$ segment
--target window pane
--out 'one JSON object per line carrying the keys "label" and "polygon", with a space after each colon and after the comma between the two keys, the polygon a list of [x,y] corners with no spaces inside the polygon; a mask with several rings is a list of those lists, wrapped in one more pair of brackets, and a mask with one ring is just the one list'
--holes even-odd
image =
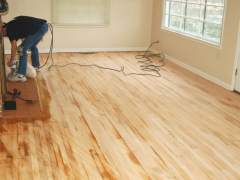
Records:
{"label": "window pane", "polygon": [[223,7],[211,6],[207,6],[206,13],[206,20],[212,22],[214,22],[220,24],[222,23],[223,13]]}
{"label": "window pane", "polygon": [[216,42],[220,42],[220,40],[222,29],[221,25],[216,24],[212,23],[205,23],[204,36],[206,39]]}
{"label": "window pane", "polygon": [[207,0],[207,4],[213,5],[224,6],[224,0]]}
{"label": "window pane", "polygon": [[223,18],[224,12],[224,0],[165,0],[166,4],[165,5],[165,26],[176,31],[183,32],[187,35],[193,35],[210,42],[219,43],[221,39]]}
{"label": "window pane", "polygon": [[202,34],[203,26],[203,22],[198,20],[188,19],[186,19],[185,30],[187,32],[191,34],[201,36]]}
{"label": "window pane", "polygon": [[205,3],[205,0],[188,0],[188,3],[192,3],[203,4]]}
{"label": "window pane", "polygon": [[170,25],[169,26],[174,29],[177,30],[182,31],[183,29],[184,19],[181,17],[174,16],[170,16]]}
{"label": "window pane", "polygon": [[59,24],[81,25],[103,25],[107,24],[108,20],[108,11],[107,13],[109,0],[70,0],[72,1],[64,0],[53,0],[53,19],[54,23]]}
{"label": "window pane", "polygon": [[185,3],[177,2],[172,2],[171,5],[171,15],[178,15],[183,16],[185,13]]}
{"label": "window pane", "polygon": [[170,8],[169,10],[170,6],[170,1],[166,1],[165,8],[165,12],[166,14],[170,14],[170,10],[169,12]]}
{"label": "window pane", "polygon": [[203,5],[189,4],[187,6],[187,17],[197,18],[199,19],[203,19],[204,17],[204,7]]}
{"label": "window pane", "polygon": [[[89,0],[90,4],[89,2],[89,11],[88,13],[90,14],[89,18],[89,22],[91,22],[93,24],[105,24],[106,18],[105,19],[106,11],[106,3],[102,3],[106,0],[103,1],[101,0]],[[92,5],[93,4],[95,5]]]}
{"label": "window pane", "polygon": [[169,15],[167,13],[165,16],[165,27],[169,27]]}
{"label": "window pane", "polygon": [[186,3],[187,0],[172,0],[174,1],[183,2],[181,3]]}

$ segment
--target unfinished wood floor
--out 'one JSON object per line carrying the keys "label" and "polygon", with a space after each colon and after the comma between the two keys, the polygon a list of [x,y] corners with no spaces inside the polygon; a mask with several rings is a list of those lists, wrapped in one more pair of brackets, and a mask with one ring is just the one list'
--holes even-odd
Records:
{"label": "unfinished wood floor", "polygon": [[[89,179],[93,180],[104,179],[138,180],[143,179],[185,179],[203,180],[208,179],[240,179],[240,95],[229,92],[199,77],[168,62],[164,68],[161,78],[137,76],[125,77],[121,74],[114,72],[101,70],[94,68],[81,68],[77,66],[71,66],[60,69],[53,68],[50,72],[44,70],[37,76],[45,113],[50,112],[52,118],[29,122],[24,121],[6,122],[0,122],[0,179],[20,179],[24,180],[33,179],[45,180],[50,179],[62,180],[69,179]],[[68,54],[54,54],[55,63],[79,62],[85,64],[92,63],[117,68],[125,64],[127,72],[140,72],[134,57],[136,53],[126,53]]]}

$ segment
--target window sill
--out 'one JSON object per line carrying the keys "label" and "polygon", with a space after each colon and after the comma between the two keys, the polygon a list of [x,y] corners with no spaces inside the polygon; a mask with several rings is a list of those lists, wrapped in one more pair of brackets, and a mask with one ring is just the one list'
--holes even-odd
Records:
{"label": "window sill", "polygon": [[183,38],[189,39],[189,40],[204,44],[205,45],[215,48],[220,49],[222,48],[222,44],[221,41],[218,45],[218,43],[216,43],[209,41],[205,40],[201,38],[187,33],[176,31],[172,29],[165,27],[161,27],[161,30],[167,31],[171,33],[173,33]]}

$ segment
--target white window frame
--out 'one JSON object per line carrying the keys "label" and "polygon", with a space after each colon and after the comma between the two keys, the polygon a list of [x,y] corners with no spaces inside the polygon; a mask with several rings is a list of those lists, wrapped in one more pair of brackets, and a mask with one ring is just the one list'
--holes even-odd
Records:
{"label": "white window frame", "polygon": [[54,11],[54,3],[55,5],[54,1],[56,0],[51,0],[51,18],[52,24],[56,27],[61,27],[59,28],[64,27],[62,28],[67,27],[75,28],[82,27],[92,27],[96,28],[98,27],[100,28],[105,27],[110,25],[110,14],[111,12],[110,13],[111,7],[111,0],[108,0],[106,4],[105,21],[103,24],[85,24],[85,23],[83,24],[79,23],[79,24],[63,23],[57,23],[55,22]]}
{"label": "white window frame", "polygon": [[[225,16],[227,8],[227,0],[224,0],[224,5],[222,6],[217,6],[219,7],[223,7],[223,15],[221,24],[222,26],[221,34],[220,38],[220,42],[218,44],[217,42],[206,39],[203,36],[203,32],[201,37],[187,32],[183,30],[184,31],[174,29],[170,27],[165,26],[166,24],[166,3],[167,0],[164,0],[163,2],[162,21],[161,25],[161,29],[178,34],[187,38],[189,38],[193,40],[198,40],[196,41],[201,42],[219,47],[221,48],[222,46],[223,36],[224,32],[224,28]],[[184,18],[184,22],[185,20],[186,19],[191,19],[200,20],[200,19],[186,16],[186,8],[185,10],[185,14],[184,16],[178,15],[175,16]],[[206,17],[206,5],[205,3],[204,12],[204,17]],[[204,23],[208,22],[210,21],[206,21],[204,18],[203,23],[203,31],[204,33]],[[181,0],[171,0],[177,2],[181,2]],[[199,4],[200,6],[200,3],[189,3],[192,4]],[[209,22],[211,23],[213,23],[214,22]]]}

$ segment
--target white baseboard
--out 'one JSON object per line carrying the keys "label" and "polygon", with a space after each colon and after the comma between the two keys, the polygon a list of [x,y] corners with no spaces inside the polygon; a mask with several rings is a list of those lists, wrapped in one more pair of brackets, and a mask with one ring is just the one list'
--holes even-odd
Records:
{"label": "white baseboard", "polygon": [[228,84],[222,81],[217,78],[206,73],[194,67],[184,63],[181,61],[168,55],[166,55],[166,59],[186,69],[202,77],[203,78],[208,80],[228,90],[233,91],[232,85],[230,84]]}
{"label": "white baseboard", "polygon": [[[144,51],[148,48],[146,47],[122,47],[118,48],[54,48],[53,51],[54,53],[61,52],[120,52],[137,51]],[[49,51],[49,49],[39,49],[40,53],[48,53]],[[11,51],[9,50],[5,50],[5,54],[10,54]]]}

